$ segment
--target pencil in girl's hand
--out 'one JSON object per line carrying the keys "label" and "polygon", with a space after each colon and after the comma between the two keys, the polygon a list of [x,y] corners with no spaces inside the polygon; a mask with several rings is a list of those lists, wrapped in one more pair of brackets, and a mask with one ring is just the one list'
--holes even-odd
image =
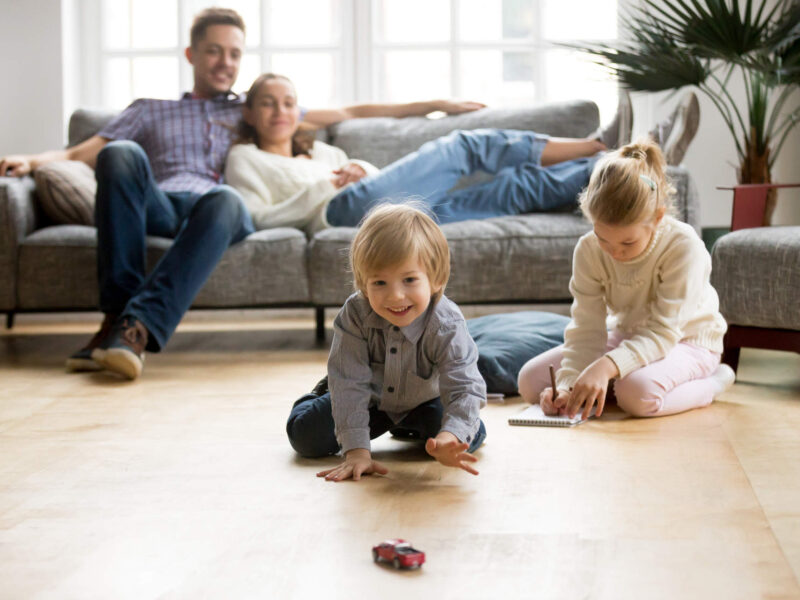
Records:
{"label": "pencil in girl's hand", "polygon": [[557,394],[556,389],[556,378],[554,368],[552,364],[549,365],[549,370],[551,381],[552,388],[553,392],[553,402],[555,402],[556,394]]}

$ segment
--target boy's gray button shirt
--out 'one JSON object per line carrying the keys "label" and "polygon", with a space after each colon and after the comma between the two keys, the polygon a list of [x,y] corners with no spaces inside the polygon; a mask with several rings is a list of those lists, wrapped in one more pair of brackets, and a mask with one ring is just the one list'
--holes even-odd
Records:
{"label": "boy's gray button shirt", "polygon": [[479,411],[486,401],[485,383],[477,368],[478,350],[468,332],[465,320],[457,306],[444,296],[423,314],[406,327],[396,327],[375,313],[365,298],[357,293],[349,297],[334,322],[334,336],[328,363],[328,374],[337,439],[343,452],[356,448],[370,449],[369,407],[375,405],[397,423],[412,409],[427,401],[440,396],[444,407],[441,429],[451,432],[462,442],[473,440],[479,428]]}

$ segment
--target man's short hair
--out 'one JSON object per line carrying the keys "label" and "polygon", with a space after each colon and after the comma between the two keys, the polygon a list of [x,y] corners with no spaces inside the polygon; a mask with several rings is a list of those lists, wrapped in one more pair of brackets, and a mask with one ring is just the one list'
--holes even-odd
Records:
{"label": "man's short hair", "polygon": [[427,213],[423,204],[419,202],[409,201],[402,203],[387,203],[376,206],[364,218],[350,248],[350,263],[356,289],[367,298],[367,280],[370,274],[385,268],[395,266],[411,258],[416,258],[424,269],[429,279],[432,288],[441,288],[432,297],[434,303],[440,298],[450,275],[450,255],[447,241],[441,229]]}
{"label": "man's short hair", "polygon": [[205,38],[207,27],[214,25],[231,25],[239,28],[245,34],[245,25],[243,19],[237,12],[232,9],[215,7],[211,7],[202,11],[195,16],[190,32],[190,42],[192,48],[196,48],[198,43]]}

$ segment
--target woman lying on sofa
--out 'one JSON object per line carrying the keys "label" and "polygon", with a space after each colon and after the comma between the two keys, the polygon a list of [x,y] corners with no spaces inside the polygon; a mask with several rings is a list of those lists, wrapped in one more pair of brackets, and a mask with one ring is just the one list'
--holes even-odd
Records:
{"label": "woman lying on sofa", "polygon": [[[383,199],[395,197],[415,197],[428,205],[441,223],[554,210],[575,204],[577,195],[587,184],[598,153],[618,144],[618,124],[593,137],[582,139],[555,138],[529,131],[486,129],[454,132],[425,144],[418,150],[380,170],[365,161],[349,159],[342,150],[304,136],[299,130],[301,115],[294,86],[287,77],[268,73],[260,76],[247,93],[240,142],[232,147],[227,158],[225,176],[228,183],[240,191],[258,229],[288,226],[314,231],[331,226],[356,226],[371,207]],[[489,181],[451,192],[458,179],[479,170],[496,175]]]}

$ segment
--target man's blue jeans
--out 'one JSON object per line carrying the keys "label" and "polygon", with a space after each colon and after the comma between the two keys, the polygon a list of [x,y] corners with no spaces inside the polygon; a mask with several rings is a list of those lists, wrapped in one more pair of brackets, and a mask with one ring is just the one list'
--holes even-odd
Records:
{"label": "man's blue jeans", "polygon": [[[97,190],[95,216],[98,233],[98,276],[100,292],[100,309],[106,313],[134,316],[149,330],[148,351],[158,351],[165,345],[195,297],[228,247],[254,232],[252,221],[237,191],[221,184],[203,194],[162,192],[155,181],[147,156],[138,144],[128,141],[111,141],[98,155],[96,168]],[[173,244],[146,278],[146,234],[174,238]]]}
{"label": "man's blue jeans", "polygon": [[[542,134],[515,130],[482,129],[470,131],[455,131],[443,137],[425,144],[418,150],[384,168],[377,174],[365,178],[341,191],[329,203],[326,216],[332,226],[357,226],[365,214],[375,205],[383,201],[420,200],[429,207],[440,223],[549,211],[576,206],[576,198],[588,182],[597,157],[584,158],[560,163],[546,167],[541,167],[541,154],[549,138]],[[482,170],[496,176],[492,180],[465,188],[451,191],[461,177]]]}
{"label": "man's blue jeans", "polygon": [[[339,452],[339,446],[335,436],[335,426],[333,418],[330,391],[320,395],[311,393],[302,397],[294,403],[286,426],[288,438],[295,451],[302,456],[309,458],[317,458],[331,455]],[[435,398],[412,409],[400,423],[394,423],[388,415],[374,406],[370,406],[370,438],[375,439],[391,429],[399,428],[414,433],[415,437],[423,441],[436,436],[440,431],[443,413],[443,406],[440,398]],[[485,425],[481,420],[479,428],[467,451],[472,453],[482,445],[486,435]]]}

